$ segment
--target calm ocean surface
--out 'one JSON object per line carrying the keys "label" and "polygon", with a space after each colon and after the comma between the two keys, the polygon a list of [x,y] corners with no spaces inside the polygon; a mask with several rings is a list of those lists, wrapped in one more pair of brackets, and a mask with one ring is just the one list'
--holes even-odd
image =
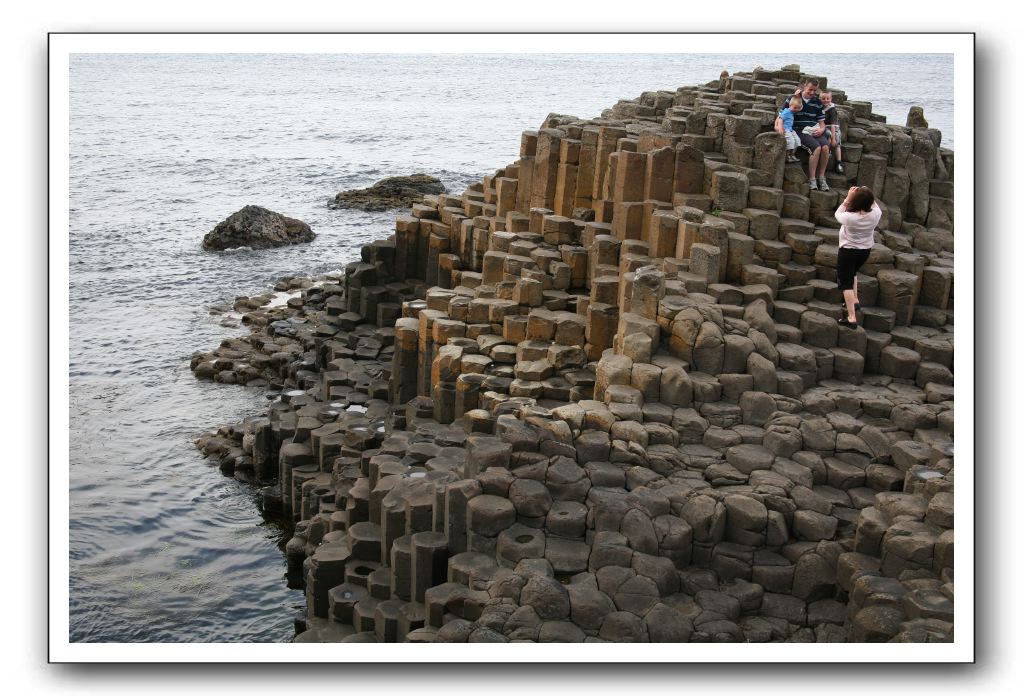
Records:
{"label": "calm ocean surface", "polygon": [[[389,234],[393,214],[329,210],[325,204],[338,190],[366,186],[385,176],[422,172],[440,177],[452,192],[517,159],[520,132],[537,127],[550,111],[592,118],[621,98],[637,98],[642,91],[705,83],[721,72],[797,63],[902,124],[911,104],[922,104],[931,126],[943,131],[943,146],[953,147],[951,55],[241,55],[143,55],[77,54],[70,63],[70,627],[71,641],[221,642],[290,641],[293,615],[305,604],[301,592],[286,589],[279,531],[265,525],[257,511],[255,489],[223,476],[201,457],[191,442],[202,431],[262,412],[267,399],[258,389],[198,382],[188,370],[189,355],[246,330],[221,326],[208,306],[264,291],[281,276],[333,271],[358,256],[359,244]],[[308,222],[319,236],[310,244],[284,249],[216,254],[200,251],[200,240],[215,224],[248,203],[260,205]]]}

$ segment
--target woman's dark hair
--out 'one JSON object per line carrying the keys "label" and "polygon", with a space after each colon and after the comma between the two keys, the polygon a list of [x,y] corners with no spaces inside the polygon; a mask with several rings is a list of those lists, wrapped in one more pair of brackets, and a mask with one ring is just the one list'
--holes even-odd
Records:
{"label": "woman's dark hair", "polygon": [[870,212],[875,200],[873,192],[869,188],[864,186],[857,187],[852,195],[849,203],[847,207],[848,212]]}

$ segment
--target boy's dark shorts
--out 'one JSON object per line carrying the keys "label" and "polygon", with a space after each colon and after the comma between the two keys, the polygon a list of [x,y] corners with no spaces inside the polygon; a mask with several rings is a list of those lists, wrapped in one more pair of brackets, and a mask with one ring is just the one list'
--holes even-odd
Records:
{"label": "boy's dark shorts", "polygon": [[800,140],[803,146],[807,148],[812,152],[820,147],[827,146],[829,143],[827,137],[823,132],[821,136],[814,137],[802,132],[799,132]]}
{"label": "boy's dark shorts", "polygon": [[837,277],[839,289],[843,291],[853,289],[854,281],[856,275],[860,268],[865,264],[871,253],[871,249],[861,249],[846,247],[841,247],[838,252],[837,263]]}

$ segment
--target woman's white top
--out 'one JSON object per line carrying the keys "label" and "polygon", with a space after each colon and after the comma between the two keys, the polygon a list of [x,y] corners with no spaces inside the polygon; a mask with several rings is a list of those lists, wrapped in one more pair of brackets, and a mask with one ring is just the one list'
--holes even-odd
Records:
{"label": "woman's white top", "polygon": [[869,212],[848,212],[844,203],[840,206],[834,214],[835,219],[841,223],[839,235],[839,247],[846,247],[860,249],[871,249],[874,244],[874,230],[881,218],[882,212],[876,201]]}

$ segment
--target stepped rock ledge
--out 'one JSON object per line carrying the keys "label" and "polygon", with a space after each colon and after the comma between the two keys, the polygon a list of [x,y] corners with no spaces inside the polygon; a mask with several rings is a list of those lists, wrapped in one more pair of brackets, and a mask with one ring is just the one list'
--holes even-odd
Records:
{"label": "stepped rock ledge", "polygon": [[[230,475],[262,485],[262,504],[295,525],[286,549],[291,582],[305,590],[307,607],[296,623],[296,642],[929,642],[952,640],[954,628],[953,154],[916,111],[907,126],[896,125],[831,86],[845,136],[845,173],[828,173],[829,191],[809,190],[804,164],[786,164],[783,138],[771,130],[780,103],[803,76],[797,67],[734,73],[704,85],[643,93],[588,119],[552,113],[537,130],[523,132],[519,158],[457,194],[433,194],[396,216],[393,236],[366,245],[340,275],[280,282],[284,303],[241,302],[250,333],[192,357],[196,377],[271,389],[268,413],[202,435],[197,445]],[[862,314],[859,330],[841,326],[836,270],[838,225],[833,213],[851,185],[870,185],[884,210],[871,256],[858,277]]]}

